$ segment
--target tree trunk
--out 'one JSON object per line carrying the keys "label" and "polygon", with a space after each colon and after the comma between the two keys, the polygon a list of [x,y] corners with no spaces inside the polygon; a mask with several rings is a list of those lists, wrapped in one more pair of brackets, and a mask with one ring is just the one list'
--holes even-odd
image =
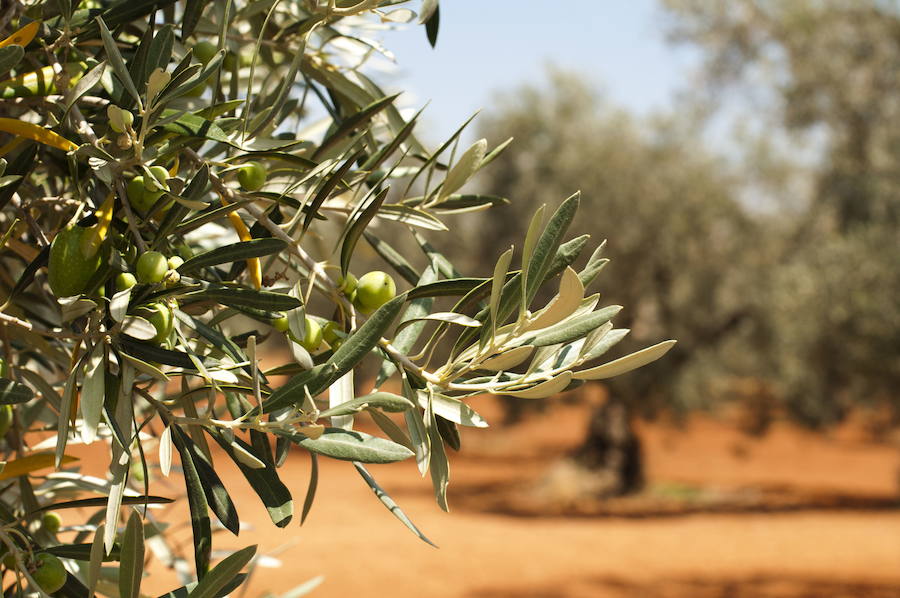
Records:
{"label": "tree trunk", "polygon": [[644,483],[643,458],[640,440],[634,430],[632,418],[626,402],[619,398],[610,397],[603,405],[594,410],[589,423],[587,436],[581,447],[576,450],[574,458],[577,463],[597,475],[603,482],[600,486],[605,496],[617,496],[636,492],[642,488]]}

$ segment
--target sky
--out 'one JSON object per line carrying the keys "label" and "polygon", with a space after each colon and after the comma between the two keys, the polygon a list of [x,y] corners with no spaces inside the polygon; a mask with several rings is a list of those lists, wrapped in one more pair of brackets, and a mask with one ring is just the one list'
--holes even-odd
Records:
{"label": "sky", "polygon": [[670,105],[677,90],[685,87],[696,64],[696,56],[688,48],[676,48],[666,43],[663,12],[654,0],[566,0],[559,2],[538,2],[533,0],[444,0],[441,4],[441,20],[437,48],[432,50],[426,39],[424,27],[410,24],[400,31],[384,33],[383,43],[395,54],[398,66],[388,87],[412,91],[403,104],[418,107],[431,100],[424,117],[436,134],[432,142],[444,139],[478,109],[489,109],[494,94],[520,84],[544,81],[546,66],[550,64],[580,73],[615,102],[642,113],[663,109]]}

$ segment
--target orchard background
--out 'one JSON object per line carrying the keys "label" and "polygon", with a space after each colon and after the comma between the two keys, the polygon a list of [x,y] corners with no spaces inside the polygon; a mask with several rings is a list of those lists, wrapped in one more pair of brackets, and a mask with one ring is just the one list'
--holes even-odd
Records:
{"label": "orchard background", "polygon": [[[203,0],[7,1],[0,10],[0,419],[5,463],[0,473],[0,546],[5,593],[71,596],[373,595],[484,596],[894,596],[898,586],[897,437],[900,339],[896,114],[899,12],[890,4],[745,0],[725,5],[669,0],[609,8],[574,0],[559,11],[461,1]],[[486,109],[472,120],[464,107]]]}

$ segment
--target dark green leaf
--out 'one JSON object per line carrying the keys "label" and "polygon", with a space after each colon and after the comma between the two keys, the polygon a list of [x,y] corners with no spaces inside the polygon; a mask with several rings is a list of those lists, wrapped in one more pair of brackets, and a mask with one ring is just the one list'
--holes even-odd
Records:
{"label": "dark green leaf", "polygon": [[139,598],[145,553],[143,524],[137,511],[132,511],[127,524],[121,547],[121,552],[118,581],[119,593],[120,598]]}
{"label": "dark green leaf", "polygon": [[34,394],[31,388],[6,378],[0,378],[0,404],[5,405],[10,405],[24,403],[33,398]]}
{"label": "dark green leaf", "polygon": [[[43,550],[62,558],[85,561],[89,561],[92,543],[80,543],[78,544],[67,544],[46,548]],[[121,546],[116,544],[109,555],[104,555],[103,560],[107,562],[119,561],[121,552]]]}
{"label": "dark green leaf", "polygon": [[433,49],[436,46],[439,28],[440,18],[440,12],[439,5],[435,4],[434,11],[425,23],[426,29],[426,34],[429,42]]}
{"label": "dark green leaf", "polygon": [[462,296],[483,285],[490,283],[490,279],[482,278],[456,278],[458,279],[443,280],[424,285],[411,289],[407,294],[408,299],[415,299],[423,297],[454,296]]}
{"label": "dark green leaf", "polygon": [[[80,499],[50,504],[44,506],[34,511],[35,514],[45,511],[73,508],[100,507],[106,507],[108,499],[104,497],[102,498],[96,498]],[[157,496],[141,496],[124,496],[121,500],[121,504],[127,505],[162,504],[174,503],[173,499]]]}
{"label": "dark green leaf", "polygon": [[206,267],[274,254],[284,250],[287,244],[284,240],[268,237],[270,238],[255,239],[248,241],[243,241],[219,247],[192,257],[183,263],[177,270],[182,273],[186,273]]}
{"label": "dark green leaf", "polygon": [[208,0],[187,0],[182,18],[182,40],[190,37],[199,21]]}
{"label": "dark green leaf", "polygon": [[172,440],[183,459],[185,452],[189,454],[196,469],[207,503],[225,527],[235,535],[239,534],[239,519],[234,505],[224,485],[212,466],[187,434],[178,426],[172,426]]}
{"label": "dark green leaf", "polygon": [[[230,456],[264,504],[274,524],[279,527],[284,527],[290,523],[293,513],[293,504],[290,492],[280,479],[274,465],[266,455],[261,455],[244,441],[236,437],[229,442],[220,433],[207,430],[214,439]],[[232,444],[236,444],[246,451],[257,456],[266,466],[262,468],[252,468],[243,463],[236,455]]]}
{"label": "dark green leaf", "polygon": [[[305,498],[301,515],[301,525],[305,522],[314,501],[318,483],[318,458],[316,454],[312,452],[309,452],[311,462],[310,475],[310,479]],[[280,438],[278,440],[284,440],[286,439]]]}
{"label": "dark green leaf", "polygon": [[341,252],[341,268],[343,275],[347,274],[357,241],[373,217],[377,214],[391,187],[386,187],[374,196],[368,204],[362,209],[357,212],[356,218],[349,223],[346,229],[342,243]]}
{"label": "dark green leaf", "polygon": [[242,306],[267,311],[288,311],[299,307],[303,304],[297,299],[286,294],[255,290],[239,287],[230,287],[215,285],[211,285],[206,289],[191,293],[185,296],[194,299],[212,300],[221,304],[236,307]]}
{"label": "dark green leaf", "polygon": [[24,49],[18,45],[11,45],[0,49],[0,74],[8,72],[20,62],[24,56]]}
{"label": "dark green leaf", "polygon": [[343,139],[359,128],[367,126],[374,116],[389,106],[400,94],[397,94],[379,99],[364,107],[356,113],[350,116],[338,124],[338,128],[322,142],[313,155],[313,160],[316,160]]}
{"label": "dark green leaf", "polygon": [[322,181],[315,195],[308,206],[302,227],[304,231],[308,229],[322,204],[327,200],[331,193],[337,186],[359,157],[363,153],[364,149],[359,149],[354,153],[335,171]]}
{"label": "dark green leaf", "polygon": [[[208,139],[222,143],[231,144],[231,142],[223,130],[213,122],[193,114],[185,113],[172,122],[167,123],[161,127],[164,131],[185,137],[202,138]],[[162,117],[174,116],[178,112],[170,110],[163,111]]]}
{"label": "dark green leaf", "polygon": [[240,550],[228,556],[215,566],[197,585],[189,594],[190,598],[216,598],[221,590],[227,586],[238,574],[243,567],[252,559],[256,552],[256,546],[251,546]]}

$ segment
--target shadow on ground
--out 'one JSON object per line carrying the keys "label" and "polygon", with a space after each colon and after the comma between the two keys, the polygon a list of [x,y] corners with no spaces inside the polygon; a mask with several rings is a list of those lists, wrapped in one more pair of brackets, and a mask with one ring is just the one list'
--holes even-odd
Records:
{"label": "shadow on ground", "polygon": [[469,598],[677,598],[897,598],[900,594],[900,588],[897,584],[866,581],[837,581],[829,579],[783,576],[753,576],[745,578],[664,578],[642,582],[611,576],[604,576],[563,582],[537,587],[513,588],[480,588],[468,594]]}

